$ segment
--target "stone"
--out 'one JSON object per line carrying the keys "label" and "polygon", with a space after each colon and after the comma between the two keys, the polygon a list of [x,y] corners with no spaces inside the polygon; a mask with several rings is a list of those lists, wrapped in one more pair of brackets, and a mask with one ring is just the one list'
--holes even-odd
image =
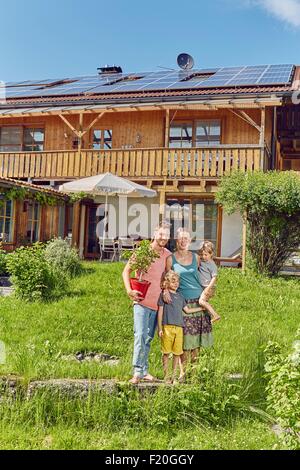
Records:
{"label": "stone", "polygon": [[120,360],[120,359],[115,356],[109,356],[111,355],[105,353],[89,352],[86,353],[82,352],[77,352],[76,354],[72,355],[67,355],[61,356],[62,360],[71,361],[77,361],[81,363],[84,362],[90,362],[94,361],[100,363],[104,363],[111,366],[115,366],[119,364]]}
{"label": "stone", "polygon": [[38,381],[34,381],[29,384],[27,391],[27,399],[31,398],[38,392],[50,392],[54,394],[58,394],[61,396],[66,396],[74,398],[85,398],[92,392],[104,391],[110,394],[117,391],[117,385],[116,381],[112,379],[102,380],[73,379],[72,379],[50,379],[52,380]]}

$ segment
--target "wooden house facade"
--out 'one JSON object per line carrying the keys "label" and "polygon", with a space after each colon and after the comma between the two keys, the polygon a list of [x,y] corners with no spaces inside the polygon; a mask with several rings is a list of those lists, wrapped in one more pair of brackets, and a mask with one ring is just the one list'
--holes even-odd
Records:
{"label": "wooden house facade", "polygon": [[[70,210],[69,197],[65,194],[61,192],[20,181],[1,177],[0,180],[0,237],[1,247],[7,251],[12,251],[21,246],[30,245],[36,242],[44,242],[50,240],[55,237],[67,237],[67,217]],[[23,190],[22,198],[17,196],[16,190]],[[8,198],[8,193],[14,190],[14,196]],[[43,197],[35,197],[38,195]]]}
{"label": "wooden house facade", "polygon": [[[32,93],[29,85],[23,92],[7,95],[6,101],[0,105],[0,176],[57,188],[64,182],[108,172],[127,178],[157,190],[160,216],[164,218],[165,204],[182,207],[188,204],[191,231],[197,220],[199,229],[195,236],[200,241],[209,238],[216,244],[218,256],[230,256],[240,248],[242,223],[238,214],[227,217],[215,203],[214,198],[220,177],[237,169],[244,172],[273,169],[293,169],[300,172],[300,108],[291,101],[300,72],[299,67],[293,67],[291,81],[281,85],[262,85],[222,87],[171,89],[144,91],[117,90],[113,92],[107,92],[104,86],[84,93],[71,88],[55,94],[44,85],[41,92]],[[68,230],[72,224],[73,243],[80,247],[82,255],[88,258],[98,257],[98,250],[95,229],[99,201],[85,201],[75,204]]]}

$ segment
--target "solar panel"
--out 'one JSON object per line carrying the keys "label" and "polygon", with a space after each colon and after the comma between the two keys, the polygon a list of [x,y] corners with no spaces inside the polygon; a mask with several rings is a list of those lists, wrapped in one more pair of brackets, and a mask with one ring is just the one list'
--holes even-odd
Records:
{"label": "solar panel", "polygon": [[6,83],[6,98],[60,96],[67,96],[85,94],[89,95],[102,93],[160,90],[174,90],[221,87],[255,86],[266,85],[282,85],[290,83],[295,67],[290,64],[281,64],[277,65],[268,65],[250,66],[192,70],[185,71],[181,70],[165,70],[156,72],[104,74],[63,79],[52,79]]}

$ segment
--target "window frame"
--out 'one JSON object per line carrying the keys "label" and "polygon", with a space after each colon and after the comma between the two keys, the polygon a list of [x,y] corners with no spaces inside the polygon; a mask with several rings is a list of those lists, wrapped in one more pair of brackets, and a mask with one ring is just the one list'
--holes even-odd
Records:
{"label": "window frame", "polygon": [[[169,135],[168,148],[175,149],[199,148],[203,147],[204,148],[217,146],[222,145],[223,141],[224,124],[224,120],[221,116],[216,118],[205,118],[185,119],[187,120],[182,119],[174,120],[170,125],[169,131]],[[208,143],[201,145],[197,145],[197,125],[201,122],[219,122],[220,128],[219,140],[220,140],[219,144],[215,144],[211,145]],[[170,145],[171,141],[171,129],[173,124],[176,125],[191,125],[192,129],[192,145],[189,147],[173,147]]]}
{"label": "window frame", "polygon": [[[169,148],[176,149],[183,149],[192,148],[194,145],[194,121],[192,120],[175,120],[170,124],[169,135]],[[191,127],[192,131],[191,142],[191,146],[185,146],[187,147],[180,145],[182,146],[170,146],[171,140],[171,132],[172,126],[174,123],[174,127],[177,126],[181,126],[181,128],[184,126],[188,127],[187,126]],[[181,137],[181,139],[177,141],[180,142],[184,142]],[[188,142],[188,140],[185,141]]]}
{"label": "window frame", "polygon": [[[91,135],[90,140],[92,149],[95,150],[112,150],[113,146],[113,128],[101,127],[96,127],[91,130]],[[94,134],[97,130],[101,132],[100,143],[100,148],[95,148],[94,145],[95,145]],[[109,132],[111,137],[110,140],[106,139],[105,138],[105,132]],[[107,142],[105,141],[110,142],[111,147],[107,148],[105,147],[106,143]]]}
{"label": "window frame", "polygon": [[[207,197],[202,197],[199,195],[193,195],[186,193],[188,194],[176,195],[168,195],[166,202],[167,205],[172,201],[179,203],[184,202],[188,203],[190,207],[189,212],[188,225],[188,229],[191,233],[193,230],[193,204],[197,201],[202,204],[209,203],[214,204],[217,210],[216,213],[216,218],[206,217],[203,218],[203,221],[216,221],[216,240],[212,240],[215,246],[215,256],[220,256],[222,243],[222,217],[223,211],[221,205],[217,203],[213,197],[205,196]],[[198,240],[203,240],[199,238]]]}
{"label": "window frame", "polygon": [[[194,122],[194,133],[193,137],[194,145],[197,147],[212,147],[216,145],[221,145],[222,141],[222,119],[196,119]],[[220,129],[219,138],[219,143],[210,145],[208,137],[208,142],[203,144],[204,145],[198,145],[197,142],[197,128],[200,122],[202,122],[209,123],[209,127],[211,127],[210,124],[218,122],[219,124]],[[209,137],[211,137],[211,134],[209,134]]]}
{"label": "window frame", "polygon": [[[23,126],[23,141],[22,145],[23,151],[36,152],[42,152],[44,151],[45,137],[45,128],[33,126],[29,126],[25,125],[27,126]],[[38,132],[43,131],[43,141],[39,141],[35,143],[29,144],[28,145],[25,141],[25,134],[26,130],[29,130],[35,132],[40,131]],[[36,145],[42,146],[42,150],[34,150],[33,147]],[[25,147],[31,147],[33,148],[30,150],[25,150]]]}
{"label": "window frame", "polygon": [[[27,225],[26,234],[30,244],[40,241],[41,224],[42,208],[40,204],[38,202],[34,201],[27,201]],[[33,236],[35,225],[33,224],[37,224],[37,229],[36,231],[37,235],[37,239],[33,241]],[[34,218],[35,210],[35,206],[38,206],[38,218],[36,219]],[[32,216],[30,219],[29,214],[29,208],[31,204],[33,208],[32,212]],[[30,232],[30,236],[28,236],[29,230]],[[30,231],[29,228],[29,222],[30,224]]]}
{"label": "window frame", "polygon": [[[0,151],[0,152],[5,153],[9,153],[26,152],[24,151],[33,152],[41,152],[45,151],[46,129],[46,128],[45,124],[40,124],[36,123],[38,124],[31,124],[33,125],[28,124],[24,125],[25,124],[17,125],[0,125],[0,150],[2,145],[3,146],[8,147],[17,147],[17,145],[15,144],[1,144],[1,132],[3,128],[20,128],[21,130],[20,137],[21,135],[21,141],[18,150],[1,150]],[[44,139],[42,143],[44,149],[40,150],[25,150],[25,147],[31,145],[25,143],[25,129],[38,130],[43,131]],[[34,144],[32,144],[33,148]]]}
{"label": "window frame", "polygon": [[8,234],[8,240],[6,241],[1,241],[5,244],[9,244],[14,243],[14,239],[15,213],[15,204],[14,200],[11,200],[11,212],[10,217],[7,217],[6,213],[7,203],[8,201],[4,199],[0,198],[3,204],[3,217],[0,213],[0,233],[4,233],[7,218],[9,221],[10,219],[10,231]]}

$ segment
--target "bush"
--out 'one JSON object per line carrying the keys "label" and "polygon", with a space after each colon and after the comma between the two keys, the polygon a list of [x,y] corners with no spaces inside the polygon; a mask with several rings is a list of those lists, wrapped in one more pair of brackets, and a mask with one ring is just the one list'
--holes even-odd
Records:
{"label": "bush", "polygon": [[[269,380],[267,388],[267,396],[268,408],[275,416],[282,429],[280,437],[286,446],[292,449],[300,450],[300,342],[298,339],[293,346],[293,352],[287,356],[282,353],[280,348],[277,343],[269,343],[266,349],[267,359],[265,367],[267,379]],[[300,337],[300,329],[297,336]]]}
{"label": "bush", "polygon": [[45,257],[48,263],[54,268],[68,276],[73,277],[79,274],[81,270],[81,262],[77,250],[71,247],[67,241],[60,238],[48,242],[45,251]]}
{"label": "bush", "polygon": [[265,173],[260,172],[246,173],[236,172],[229,176],[224,177],[221,181],[219,190],[217,194],[217,201],[222,204],[228,214],[238,211],[246,217],[249,228],[247,246],[254,263],[254,267],[259,273],[273,275],[278,273],[291,253],[297,249],[300,243],[300,179],[298,174],[292,171],[280,172],[273,171]]}
{"label": "bush", "polygon": [[15,288],[15,292],[18,297],[27,301],[35,301],[48,300],[55,294],[66,288],[66,280],[59,272],[48,263],[45,257],[45,248],[39,242],[31,247],[21,247],[14,252],[7,255],[7,269],[11,275],[11,279]]}

